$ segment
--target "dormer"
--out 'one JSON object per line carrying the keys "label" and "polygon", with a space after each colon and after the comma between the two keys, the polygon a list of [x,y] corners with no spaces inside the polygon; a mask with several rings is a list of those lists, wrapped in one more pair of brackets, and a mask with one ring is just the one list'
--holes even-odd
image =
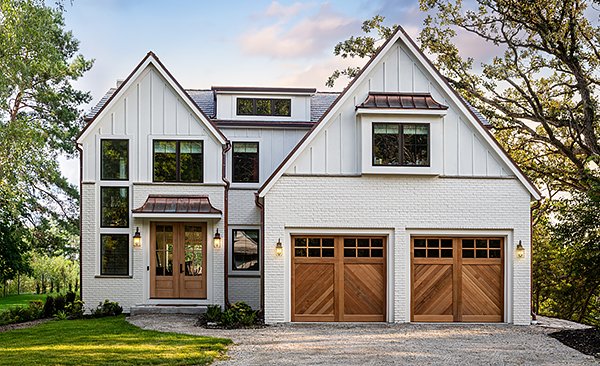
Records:
{"label": "dormer", "polygon": [[274,121],[281,122],[304,121],[311,121],[311,97],[316,93],[316,89],[306,88],[250,87],[212,87],[216,100],[216,119],[227,121]]}

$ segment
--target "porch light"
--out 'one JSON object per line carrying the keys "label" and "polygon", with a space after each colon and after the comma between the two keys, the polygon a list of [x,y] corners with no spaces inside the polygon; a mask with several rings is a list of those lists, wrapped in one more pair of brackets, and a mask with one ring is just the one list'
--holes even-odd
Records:
{"label": "porch light", "polygon": [[220,249],[222,245],[221,235],[220,234],[217,227],[216,233],[214,234],[213,241],[213,247],[216,249]]}
{"label": "porch light", "polygon": [[141,248],[142,244],[141,237],[141,235],[139,231],[139,227],[136,227],[136,231],[134,235],[133,236],[133,246],[136,248]]}
{"label": "porch light", "polygon": [[522,244],[521,239],[516,247],[516,254],[518,258],[524,258],[525,256],[525,249]]}
{"label": "porch light", "polygon": [[279,238],[278,241],[276,244],[275,252],[276,256],[282,256],[283,254],[283,247],[281,242]]}

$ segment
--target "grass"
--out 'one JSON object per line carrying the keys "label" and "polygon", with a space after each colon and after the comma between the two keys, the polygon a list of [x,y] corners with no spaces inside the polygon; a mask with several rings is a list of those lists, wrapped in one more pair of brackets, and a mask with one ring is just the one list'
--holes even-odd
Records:
{"label": "grass", "polygon": [[16,364],[31,365],[207,365],[215,359],[222,358],[232,340],[143,330],[126,322],[123,316],[94,319],[52,321],[33,327],[0,333],[0,365],[12,365]]}
{"label": "grass", "polygon": [[0,311],[13,307],[20,305],[28,305],[29,301],[40,300],[44,301],[47,295],[48,294],[21,294],[19,295],[9,295],[5,297],[0,297]]}

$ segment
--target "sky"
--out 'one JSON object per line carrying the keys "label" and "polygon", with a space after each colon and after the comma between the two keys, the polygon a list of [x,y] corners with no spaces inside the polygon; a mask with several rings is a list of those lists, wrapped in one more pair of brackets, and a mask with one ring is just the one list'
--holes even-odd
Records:
{"label": "sky", "polygon": [[[95,60],[94,65],[75,85],[80,89],[90,91],[94,99],[83,108],[88,111],[118,79],[125,79],[149,50],[155,53],[184,88],[205,89],[215,86],[272,86],[313,87],[319,90],[329,90],[325,86],[326,79],[335,69],[364,64],[365,60],[344,60],[332,54],[335,44],[361,32],[360,27],[363,21],[377,14],[385,16],[387,25],[400,23],[411,37],[416,38],[426,15],[419,10],[418,0],[354,0],[298,1],[255,0],[251,1],[162,0],[74,0],[65,4],[65,28],[71,31],[80,42],[80,51],[86,58]],[[72,183],[77,184],[79,180],[78,162],[61,159],[62,172]],[[483,50],[464,37],[460,41],[467,52],[477,53]],[[346,80],[340,80],[333,90],[340,91],[346,84]]]}

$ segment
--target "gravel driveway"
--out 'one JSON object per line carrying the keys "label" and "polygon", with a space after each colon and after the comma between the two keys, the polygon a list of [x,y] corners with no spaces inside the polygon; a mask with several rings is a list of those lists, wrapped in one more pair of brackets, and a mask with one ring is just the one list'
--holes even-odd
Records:
{"label": "gravel driveway", "polygon": [[344,324],[323,325],[301,324],[275,326],[251,330],[214,330],[195,327],[196,317],[180,315],[138,315],[127,319],[133,324],[145,329],[230,338],[236,343],[228,352],[229,359],[215,365],[407,365],[600,365],[598,361],[566,346],[546,335],[549,329],[535,326],[525,327],[505,325],[463,325],[399,324],[356,325]]}

